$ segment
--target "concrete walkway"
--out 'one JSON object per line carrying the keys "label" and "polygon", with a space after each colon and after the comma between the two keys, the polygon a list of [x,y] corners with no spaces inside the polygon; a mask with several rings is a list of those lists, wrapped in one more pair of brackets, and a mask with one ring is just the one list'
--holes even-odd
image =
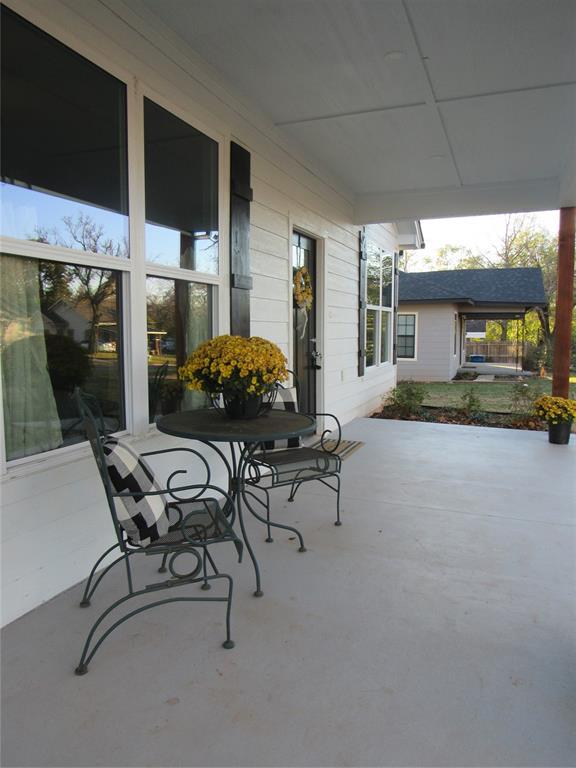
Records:
{"label": "concrete walkway", "polygon": [[534,373],[529,371],[525,371],[513,365],[498,363],[474,363],[466,362],[458,370],[459,373],[474,372],[480,375],[508,376],[517,377],[521,376],[526,378],[534,375]]}
{"label": "concrete walkway", "polygon": [[250,526],[264,576],[264,598],[252,598],[253,579],[249,563],[235,564],[227,546],[218,561],[235,576],[234,650],[223,651],[223,606],[170,606],[138,616],[109,638],[82,679],[72,674],[91,615],[115,597],[114,579],[105,583],[91,610],[78,609],[79,587],[61,595],[6,628],[3,637],[3,766],[571,766],[576,756],[574,636],[576,442],[567,447],[548,445],[545,433],[364,419],[347,426],[346,437],[367,443],[344,463],[343,527],[333,527],[333,498],[322,487],[301,492],[293,505],[276,496],[276,509],[285,521],[300,521],[309,551],[301,554],[285,535],[266,545],[262,526]]}

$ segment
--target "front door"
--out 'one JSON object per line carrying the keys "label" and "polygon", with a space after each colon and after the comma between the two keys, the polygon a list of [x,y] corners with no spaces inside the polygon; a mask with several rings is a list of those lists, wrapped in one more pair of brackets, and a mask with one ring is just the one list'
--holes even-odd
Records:
{"label": "front door", "polygon": [[319,362],[320,356],[317,348],[316,331],[317,302],[316,279],[316,240],[294,231],[293,235],[292,259],[294,286],[293,311],[293,362],[294,370],[300,386],[300,411],[307,413],[315,413],[317,409],[316,382],[316,373],[320,368]]}

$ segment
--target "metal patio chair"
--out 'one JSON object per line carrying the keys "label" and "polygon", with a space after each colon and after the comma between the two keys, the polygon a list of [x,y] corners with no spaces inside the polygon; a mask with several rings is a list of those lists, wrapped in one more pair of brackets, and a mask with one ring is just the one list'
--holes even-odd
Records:
{"label": "metal patio chair", "polygon": [[157,414],[158,406],[161,400],[165,382],[168,371],[168,362],[166,362],[157,367],[149,383],[149,422],[153,422]]}
{"label": "metal patio chair", "polygon": [[[333,429],[324,428],[317,444],[312,446],[303,445],[299,438],[279,442],[260,444],[252,455],[249,462],[245,493],[265,511],[265,518],[255,510],[252,504],[245,499],[248,508],[254,517],[267,526],[267,542],[272,542],[271,527],[292,531],[298,537],[300,553],[306,551],[302,534],[297,528],[271,520],[270,491],[282,487],[291,487],[288,501],[292,502],[302,484],[313,481],[318,481],[336,493],[336,526],[341,526],[340,511],[341,468],[342,462],[336,452],[341,441],[341,424],[334,414],[314,413],[308,415],[326,420],[331,420],[334,425]],[[278,386],[276,398],[272,407],[298,412],[299,386],[296,376],[291,372],[293,380],[293,387]],[[254,492],[261,491],[261,496]]]}
{"label": "metal patio chair", "polygon": [[[75,397],[104,487],[117,541],[102,554],[91,570],[80,605],[88,607],[102,579],[118,564],[124,564],[127,581],[127,592],[102,612],[90,629],[75,674],[82,675],[88,671],[88,665],[103,642],[117,627],[135,615],[160,605],[175,602],[226,602],[226,638],[223,648],[235,647],[230,635],[230,618],[233,588],[233,579],[228,574],[220,573],[209,550],[215,544],[228,541],[234,544],[241,562],[243,544],[234,532],[235,504],[227,492],[211,483],[210,465],[203,455],[191,448],[174,448],[146,452],[136,455],[127,445],[108,434],[96,399],[77,390]],[[168,454],[197,457],[206,474],[205,482],[180,485],[174,484],[174,478],[187,474],[189,469],[176,469],[171,472],[163,488],[159,488],[145,458],[164,456]],[[204,596],[178,595],[155,600],[135,608],[119,618],[94,641],[95,635],[102,622],[117,608],[134,598],[159,596],[159,592],[200,584],[202,589],[210,590],[212,581],[224,580],[227,584],[227,596]],[[161,556],[158,572],[170,575],[135,589],[131,563],[135,556]],[[194,564],[191,570],[181,573],[176,560],[183,555],[193,555]],[[97,574],[97,568],[116,550],[116,558]]]}

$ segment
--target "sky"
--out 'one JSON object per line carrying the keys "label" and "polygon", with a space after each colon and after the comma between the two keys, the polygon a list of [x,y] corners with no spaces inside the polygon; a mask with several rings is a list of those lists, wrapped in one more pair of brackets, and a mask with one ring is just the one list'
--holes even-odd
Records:
{"label": "sky", "polygon": [[[506,215],[488,215],[482,216],[442,219],[421,220],[421,224],[426,248],[414,252],[410,260],[409,272],[426,271],[432,270],[433,266],[425,263],[426,257],[434,258],[439,248],[447,244],[467,247],[474,251],[489,251],[498,243],[504,232]],[[555,210],[525,214],[534,220],[536,224],[547,230],[555,237],[558,233],[559,212]]]}

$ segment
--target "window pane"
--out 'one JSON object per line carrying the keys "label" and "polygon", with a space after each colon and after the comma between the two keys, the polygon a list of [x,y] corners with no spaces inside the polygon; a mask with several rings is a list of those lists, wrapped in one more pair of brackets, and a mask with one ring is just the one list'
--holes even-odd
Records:
{"label": "window pane", "polygon": [[218,143],[214,141],[150,100],[144,99],[146,231],[146,257],[149,262],[211,273],[218,273]]}
{"label": "window pane", "polygon": [[375,365],[375,336],[377,312],[374,310],[367,310],[366,323],[366,367]]}
{"label": "window pane", "polygon": [[392,291],[393,269],[393,254],[383,253],[382,256],[382,306],[392,308]]}
{"label": "window pane", "polygon": [[120,272],[7,255],[2,255],[0,262],[1,291],[0,296],[0,351],[2,366],[3,400],[7,459],[11,460],[83,441],[84,431],[72,398],[74,388],[78,386],[98,399],[108,427],[114,431],[125,428],[121,360]]}
{"label": "window pane", "polygon": [[128,257],[128,216],[126,121],[126,90],[125,85],[3,6],[2,11],[2,136],[1,187],[2,207],[1,230],[3,235],[107,254],[123,258]]}
{"label": "window pane", "polygon": [[367,261],[367,303],[370,305],[380,306],[380,254],[377,248],[368,241],[366,244],[368,258]]}
{"label": "window pane", "polygon": [[404,315],[400,314],[398,317],[398,334],[413,334],[415,326],[415,315]]}
{"label": "window pane", "polygon": [[415,324],[416,316],[413,314],[398,315],[397,350],[397,354],[399,358],[415,358]]}
{"label": "window pane", "polygon": [[388,362],[390,357],[389,353],[390,341],[390,313],[382,310],[381,315],[380,359],[380,363]]}
{"label": "window pane", "polygon": [[159,415],[206,406],[205,394],[185,389],[178,378],[178,369],[197,346],[212,336],[212,292],[210,286],[178,280],[148,277],[147,282],[149,416],[151,422]]}
{"label": "window pane", "polygon": [[398,337],[397,346],[397,351],[398,357],[403,358],[414,358],[415,354],[415,350],[414,337],[402,336]]}

